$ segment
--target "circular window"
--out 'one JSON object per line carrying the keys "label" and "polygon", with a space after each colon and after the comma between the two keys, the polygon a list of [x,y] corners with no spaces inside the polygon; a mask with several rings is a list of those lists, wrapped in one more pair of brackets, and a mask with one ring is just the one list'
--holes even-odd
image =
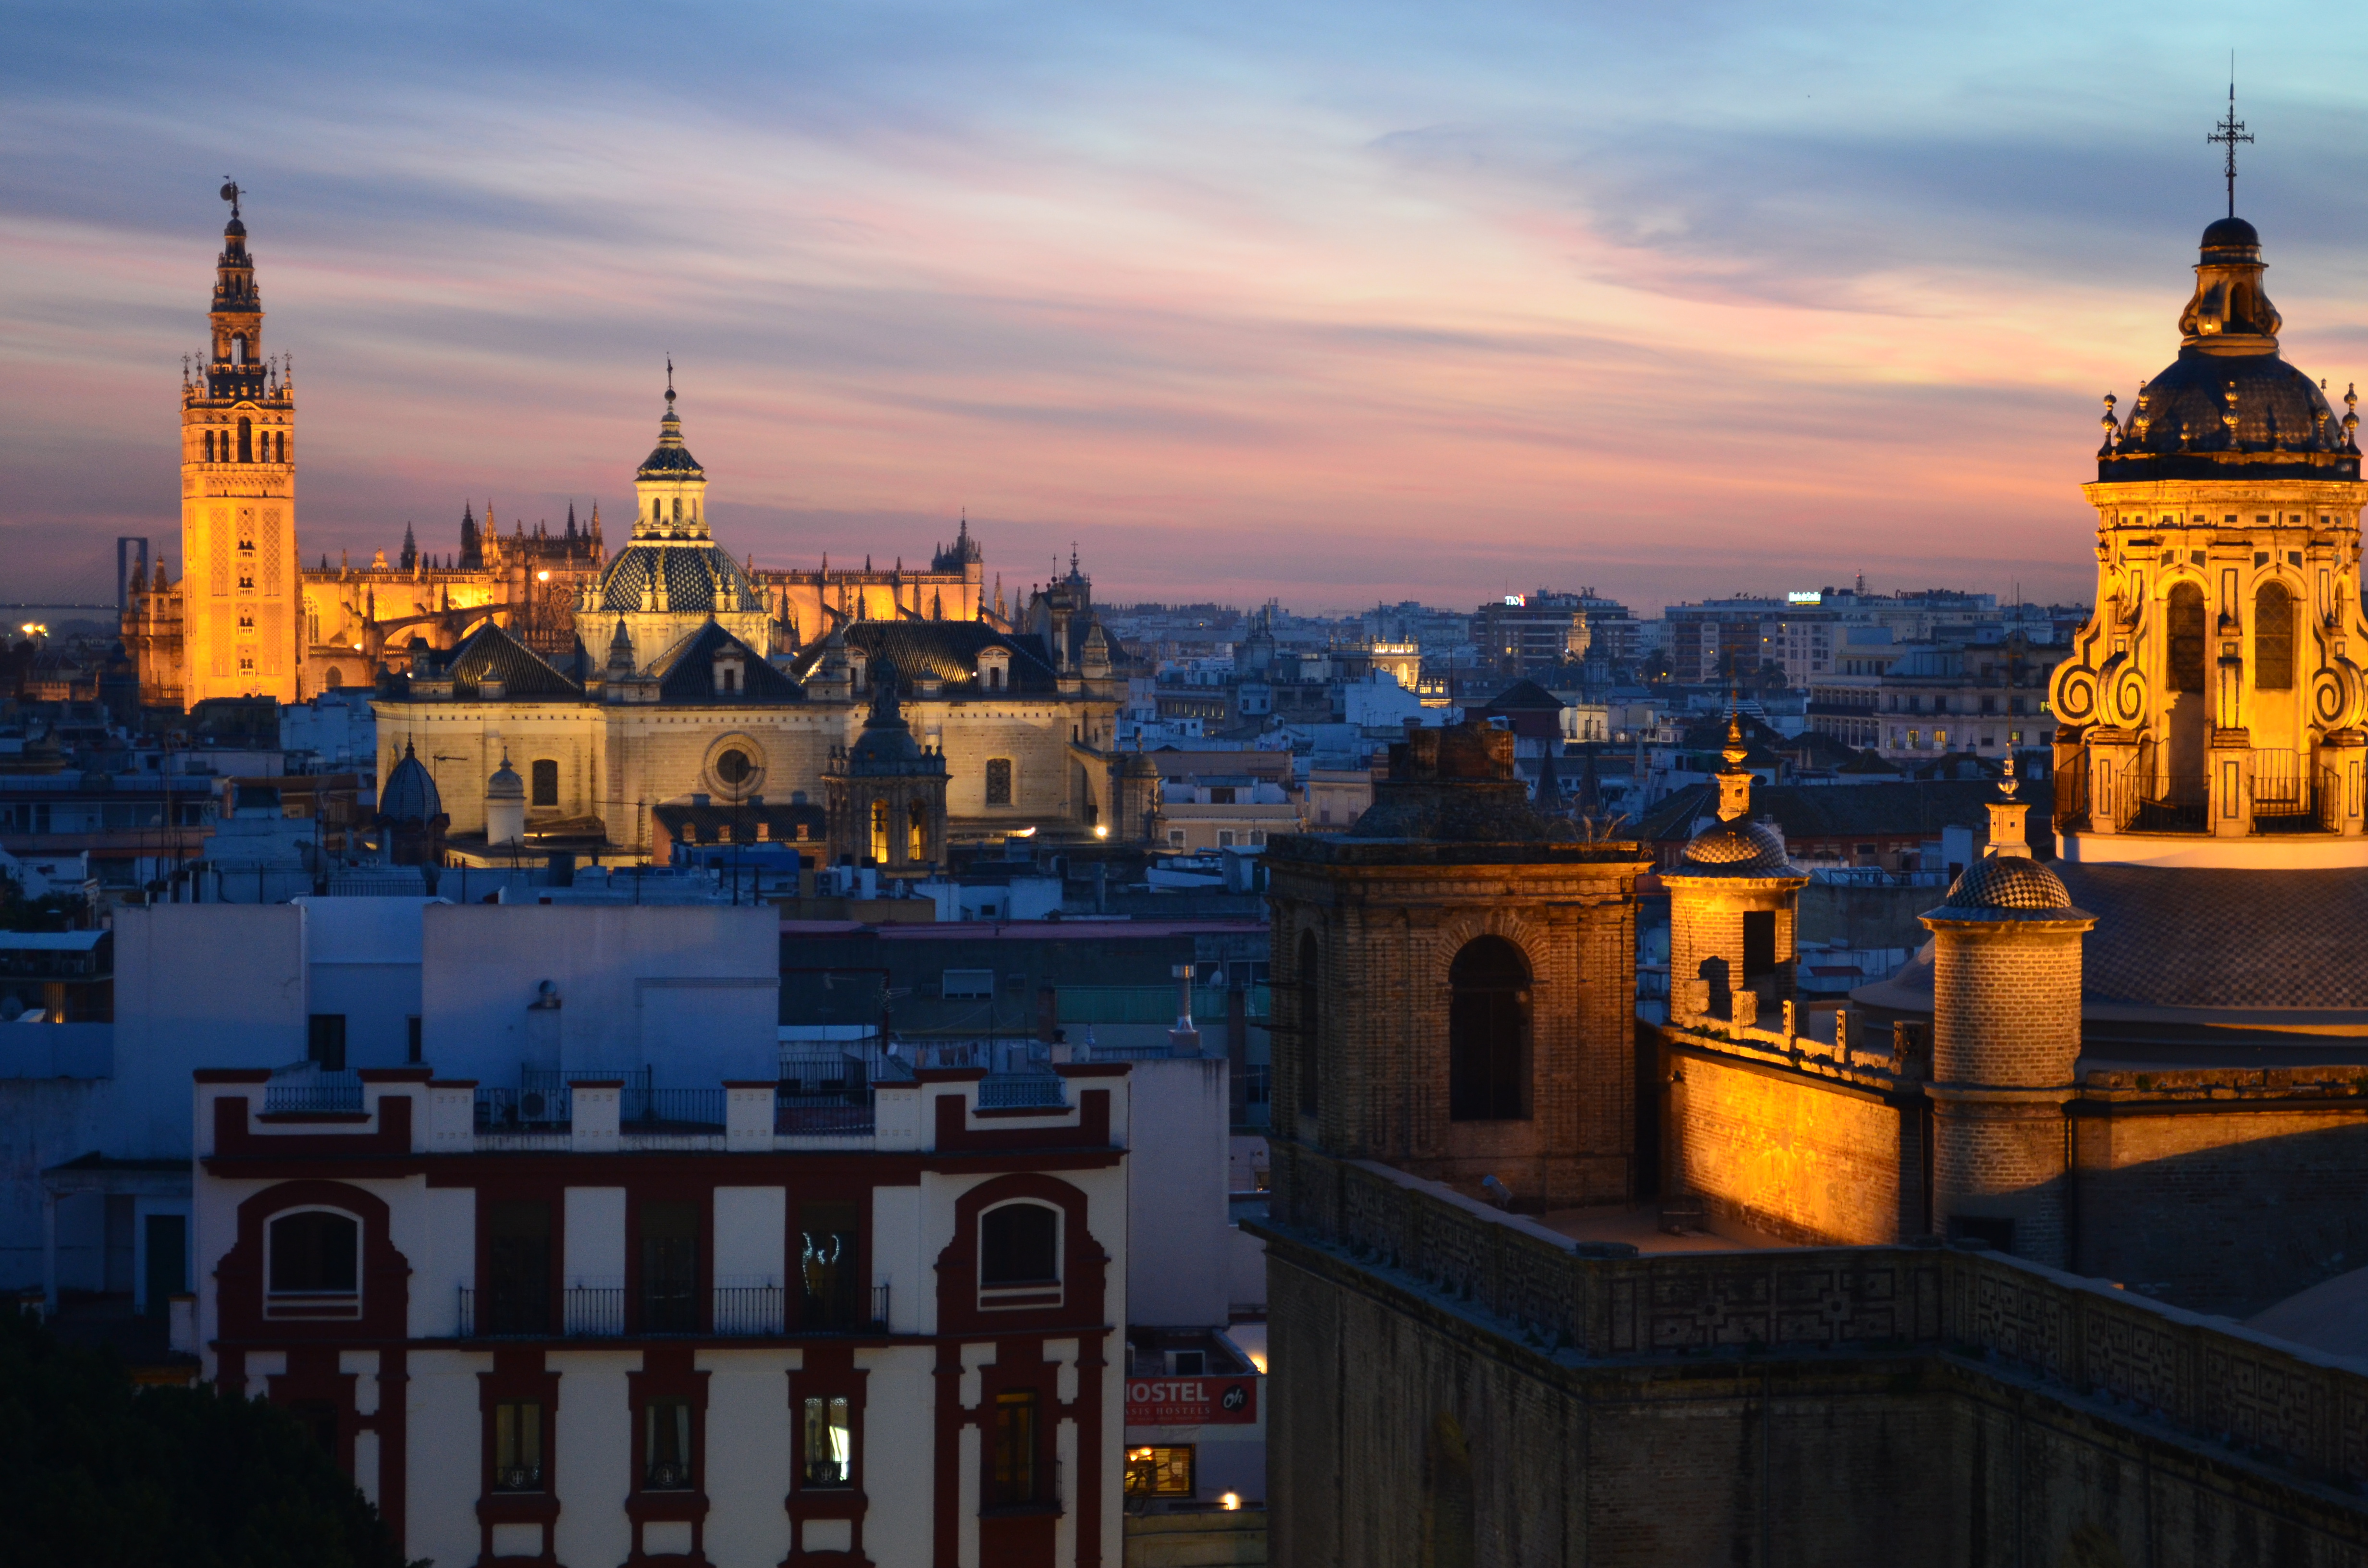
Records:
{"label": "circular window", "polygon": [[716,776],[727,786],[737,787],[746,780],[754,770],[749,758],[742,750],[730,749],[723,752],[715,759],[713,767]]}

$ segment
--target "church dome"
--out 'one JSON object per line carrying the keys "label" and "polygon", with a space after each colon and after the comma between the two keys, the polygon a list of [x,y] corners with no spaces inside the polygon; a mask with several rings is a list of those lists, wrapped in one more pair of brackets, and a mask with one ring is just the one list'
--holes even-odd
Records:
{"label": "church dome", "polygon": [[1930,912],[1931,918],[2007,920],[2087,918],[2074,904],[2061,879],[2051,869],[2023,854],[1992,854],[1975,863],[1960,875],[1941,906]]}
{"label": "church dome", "polygon": [[1790,863],[1781,835],[1765,824],[1738,818],[1719,821],[1691,840],[1682,851],[1683,863],[1675,874],[1682,876],[1770,877],[1799,876],[1800,872]]}
{"label": "church dome", "polygon": [[[651,609],[688,613],[736,612],[761,608],[761,599],[742,567],[724,550],[710,541],[638,541],[629,544],[604,568],[594,591],[594,608],[611,613],[630,613]],[[655,592],[661,585],[665,590],[662,602]]]}
{"label": "church dome", "polygon": [[427,825],[444,813],[438,788],[427,767],[417,760],[411,745],[406,744],[403,759],[393,767],[380,794],[377,815],[381,824]]}
{"label": "church dome", "polygon": [[2283,359],[2278,343],[2283,319],[2264,290],[2259,235],[2250,223],[2233,216],[2212,222],[2203,234],[2194,291],[2180,316],[2181,347],[2174,362],[2141,386],[2133,406],[2117,422],[2114,398],[2107,398],[2106,441],[2098,453],[2100,481],[2142,483],[2169,479],[2357,479],[2360,472],[2353,417],[2337,415],[2316,380]]}

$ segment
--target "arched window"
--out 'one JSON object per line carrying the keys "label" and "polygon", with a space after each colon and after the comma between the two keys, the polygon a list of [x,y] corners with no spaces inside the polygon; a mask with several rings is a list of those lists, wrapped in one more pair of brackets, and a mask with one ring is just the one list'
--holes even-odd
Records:
{"label": "arched window", "polygon": [[243,463],[253,462],[253,449],[251,420],[243,416],[237,423],[237,460]]}
{"label": "arched window", "polygon": [[1474,938],[1456,954],[1450,970],[1450,1117],[1456,1120],[1526,1119],[1530,1115],[1530,967],[1518,947],[1494,936]]}
{"label": "arched window", "polygon": [[210,429],[203,433],[202,439],[203,460],[210,463],[214,460],[215,444],[214,433]]}
{"label": "arched window", "polygon": [[359,1222],[349,1215],[324,1210],[304,1210],[279,1216],[270,1222],[268,1233],[268,1293],[274,1297],[351,1296],[359,1292]]}
{"label": "arched window", "polygon": [[2202,589],[2193,583],[2182,582],[2172,586],[2168,604],[2169,687],[2175,693],[2202,693],[2205,688],[2205,615]]}
{"label": "arched window", "polygon": [[678,524],[683,520],[683,506],[681,496],[676,496],[673,502],[673,521]]}
{"label": "arched window", "polygon": [[248,361],[247,339],[243,335],[234,336],[232,342],[232,359],[233,364],[244,367]]}
{"label": "arched window", "polygon": [[2260,690],[2291,690],[2294,683],[2294,619],[2292,597],[2284,585],[2275,580],[2263,582],[2257,590],[2254,609],[2254,686]]}
{"label": "arched window", "polygon": [[1319,1059],[1322,988],[1319,944],[1314,931],[1305,931],[1299,939],[1296,970],[1298,1003],[1297,1084],[1299,1115],[1309,1117],[1319,1114]]}
{"label": "arched window", "polygon": [[531,763],[531,804],[538,807],[556,807],[558,803],[559,765],[555,759],[537,759]]}
{"label": "arched window", "polygon": [[663,501],[658,498],[653,497],[652,520],[654,524],[663,521]]}
{"label": "arched window", "polygon": [[926,802],[916,801],[910,803],[908,810],[908,830],[907,860],[916,864],[928,863],[931,858],[929,852],[928,811]]}
{"label": "arched window", "polygon": [[985,804],[1009,806],[1013,800],[1012,787],[1013,779],[1012,764],[1009,759],[993,758],[986,761],[985,772]]}
{"label": "arched window", "polygon": [[1059,1278],[1059,1211],[1042,1204],[1022,1201],[989,1209],[980,1221],[980,1284],[989,1289],[1057,1283]]}

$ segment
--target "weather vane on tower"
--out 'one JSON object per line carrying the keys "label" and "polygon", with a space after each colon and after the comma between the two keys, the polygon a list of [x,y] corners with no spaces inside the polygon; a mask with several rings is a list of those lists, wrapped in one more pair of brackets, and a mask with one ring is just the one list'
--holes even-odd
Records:
{"label": "weather vane on tower", "polygon": [[221,188],[220,195],[221,199],[230,202],[233,208],[233,219],[240,218],[239,201],[242,194],[241,187],[226,175],[225,182]]}
{"label": "weather vane on tower", "polygon": [[2225,145],[2226,151],[2224,173],[2227,187],[2228,217],[2235,218],[2234,185],[2237,176],[2236,147],[2238,142],[2250,143],[2256,139],[2247,131],[2244,123],[2236,118],[2234,108],[2233,53],[2227,115],[2207,137],[2207,142]]}

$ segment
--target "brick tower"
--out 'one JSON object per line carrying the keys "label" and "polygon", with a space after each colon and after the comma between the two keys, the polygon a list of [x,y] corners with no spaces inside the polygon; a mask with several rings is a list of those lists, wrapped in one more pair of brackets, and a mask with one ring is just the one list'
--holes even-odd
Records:
{"label": "brick tower", "polygon": [[1269,846],[1276,996],[1273,1122],[1278,1179],[1288,1185],[1293,1149],[1381,1162],[1471,1188],[1493,1174],[1525,1210],[1624,1200],[1635,1190],[1633,972],[1635,880],[1650,864],[1634,843],[1577,842],[1570,824],[1540,818],[1513,773],[1513,734],[1470,722],[1449,729],[1408,727],[1370,809],[1347,834],[1281,836]]}
{"label": "brick tower", "polygon": [[1715,1017],[1729,1017],[1733,992],[1748,989],[1769,1008],[1793,997],[1798,894],[1809,879],[1788,860],[1783,844],[1774,830],[1748,820],[1751,774],[1744,765],[1747,753],[1738,721],[1731,717],[1719,775],[1719,821],[1686,845],[1679,869],[1662,875],[1671,897],[1670,970],[1673,1017],[1702,1006]]}
{"label": "brick tower", "polygon": [[1945,903],[1919,917],[1934,936],[1935,1007],[1933,1031],[1933,1217],[1943,1235],[1977,1239],[2040,1263],[2066,1267],[2066,1131],[2064,1108],[2074,1094],[2076,1064],[2081,1047],[2082,938],[2096,918],[2074,906],[2060,878],[2030,857],[2010,762],[2001,801],[1992,804],[1988,853],[1958,879]]}
{"label": "brick tower", "polygon": [[295,511],[292,377],[284,365],[262,357],[262,310],[234,183],[221,193],[231,204],[211,308],[211,340],[207,362],[183,379],[182,528],[184,615],[184,701],[251,695],[300,699],[302,635]]}

